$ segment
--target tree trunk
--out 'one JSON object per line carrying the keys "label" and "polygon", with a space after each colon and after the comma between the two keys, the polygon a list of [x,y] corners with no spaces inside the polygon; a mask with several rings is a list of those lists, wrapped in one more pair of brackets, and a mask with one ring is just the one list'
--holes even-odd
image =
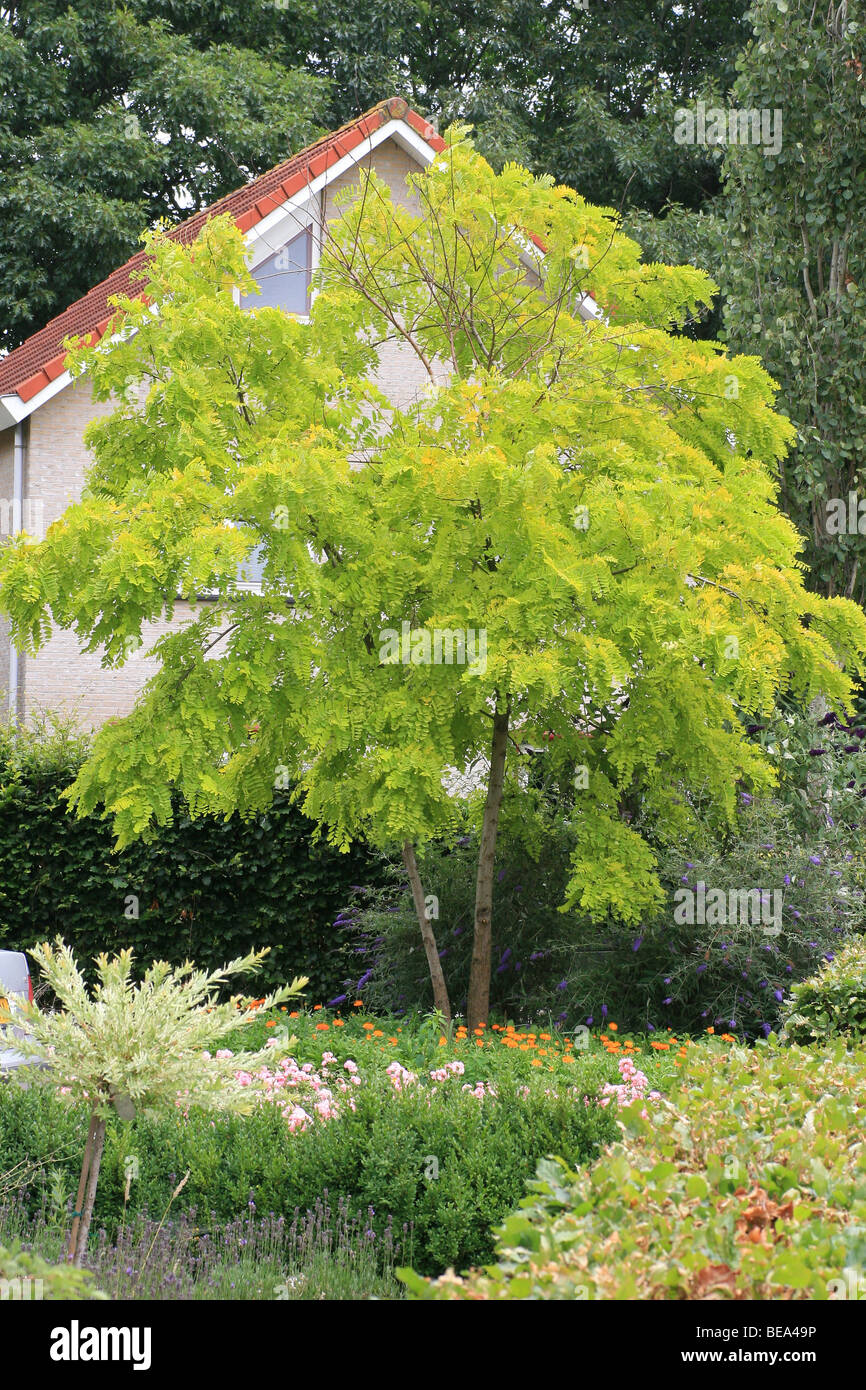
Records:
{"label": "tree trunk", "polygon": [[432,982],[435,1008],[443,1014],[447,1022],[451,1023],[451,1011],[447,988],[437,948],[434,931],[427,916],[424,894],[413,845],[410,841],[405,841],[402,848],[402,855],[411,889]]}
{"label": "tree trunk", "polygon": [[91,1162],[95,1132],[98,1121],[95,1114],[91,1116],[83,1158],[72,1226],[68,1243],[66,1258],[71,1263],[75,1258],[78,1242],[78,1235],[84,1203],[87,1183]]}
{"label": "tree trunk", "polygon": [[77,1243],[73,1263],[80,1268],[86,1250],[104,1146],[106,1129],[106,1121],[94,1116],[92,1122],[92,1149],[84,1203],[77,1235]]}
{"label": "tree trunk", "polygon": [[507,710],[494,716],[490,771],[483,819],[476,885],[474,935],[467,1009],[469,1031],[487,1022],[490,990],[493,880],[498,823],[504,788],[504,775],[508,736],[509,714]]}

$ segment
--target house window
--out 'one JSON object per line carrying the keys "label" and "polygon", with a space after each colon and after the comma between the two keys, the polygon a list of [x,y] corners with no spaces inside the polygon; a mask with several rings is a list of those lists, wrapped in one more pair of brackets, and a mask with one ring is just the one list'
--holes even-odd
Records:
{"label": "house window", "polygon": [[245,309],[268,306],[280,308],[289,313],[297,315],[307,315],[309,311],[309,295],[312,259],[312,230],[307,228],[272,255],[255,267],[253,274],[260,287],[261,293],[241,296],[241,307]]}
{"label": "house window", "polygon": [[258,545],[239,565],[236,582],[238,588],[260,590],[262,584],[264,567],[267,557],[264,545]]}

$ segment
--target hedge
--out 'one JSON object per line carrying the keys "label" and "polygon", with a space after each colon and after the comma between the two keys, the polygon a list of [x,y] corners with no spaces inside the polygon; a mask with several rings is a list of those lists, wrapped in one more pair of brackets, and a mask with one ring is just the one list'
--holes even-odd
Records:
{"label": "hedge", "polygon": [[214,967],[255,947],[272,947],[254,987],[263,989],[300,973],[310,977],[306,999],[320,1003],[346,988],[356,958],[346,948],[347,927],[342,910],[353,897],[352,885],[376,885],[380,880],[380,860],[361,845],[342,855],[322,841],[312,843],[312,824],[289,800],[289,792],[276,791],[272,810],[252,820],[205,818],[191,820],[179,806],[174,823],[162,828],[154,839],[115,853],[110,822],[93,816],[79,819],[70,814],[60,792],[71,783],[88,747],[86,741],[63,729],[51,735],[0,733],[0,949],[20,950],[60,933],[83,964],[101,952],[131,947],[141,962],[161,958],[177,964],[191,957],[199,967]]}
{"label": "hedge", "polygon": [[[121,1222],[142,1213],[158,1218],[169,1210],[194,1212],[198,1230],[212,1239],[253,1202],[259,1215],[274,1214],[291,1220],[296,1209],[308,1212],[322,1197],[333,1206],[342,1198],[352,1212],[366,1212],[373,1229],[381,1236],[389,1223],[415,1267],[427,1274],[487,1261],[494,1252],[492,1229],[517,1203],[540,1158],[551,1151],[563,1154],[573,1165],[588,1162],[616,1132],[612,1113],[567,1094],[554,1095],[545,1077],[538,1077],[521,1092],[504,1089],[495,1101],[462,1092],[393,1091],[389,1085],[362,1086],[355,1097],[356,1109],[305,1132],[292,1132],[276,1106],[265,1105],[248,1115],[141,1116],[129,1124],[110,1118],[94,1213],[94,1236],[102,1226],[113,1239]],[[30,1211],[38,1211],[48,1189],[73,1197],[89,1119],[85,1108],[56,1099],[46,1088],[9,1085],[0,1101],[0,1172],[17,1173]],[[601,1080],[602,1068],[588,1064],[580,1080],[592,1094]],[[134,1156],[137,1175],[125,1204],[127,1162]],[[173,1204],[172,1192],[187,1171],[190,1176]]]}

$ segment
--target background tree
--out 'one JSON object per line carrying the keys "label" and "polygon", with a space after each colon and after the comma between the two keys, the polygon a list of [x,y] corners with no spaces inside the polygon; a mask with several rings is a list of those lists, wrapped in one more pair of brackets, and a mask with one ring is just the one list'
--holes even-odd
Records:
{"label": "background tree", "polygon": [[235,47],[216,40],[202,49],[155,16],[152,4],[128,7],[115,0],[32,0],[3,8],[0,25],[0,347],[12,348],[135,253],[142,230],[160,219],[179,220],[243,184],[316,137],[326,111],[326,86],[315,76],[270,59],[265,42],[260,55],[241,42]]}
{"label": "background tree", "polygon": [[[245,314],[230,287],[251,288],[241,235],[225,218],[211,221],[192,250],[153,236],[150,293],[160,312],[126,299],[120,307],[130,334],[112,348],[82,349],[75,370],[89,370],[96,396],[121,402],[86,432],[95,457],[86,494],[37,545],[18,537],[3,551],[0,593],[18,647],[33,652],[56,622],[117,666],[142,639],[143,623],[172,613],[169,595],[217,592],[188,625],[154,644],[161,665],[127,719],[103,727],[70,795],[82,814],[104,803],[123,842],[171,818],[174,786],[193,811],[254,812],[272,799],[276,773],[292,784],[304,810],[342,847],[358,834],[377,844],[427,841],[454,827],[463,810],[449,788],[456,770],[484,768],[468,798],[480,832],[468,1018],[473,1027],[487,1018],[494,860],[504,782],[523,783],[522,745],[549,742],[552,760],[575,781],[575,846],[565,906],[634,923],[662,894],[647,827],[657,842],[688,836],[700,805],[719,826],[733,821],[738,780],[765,787],[774,776],[761,750],[747,741],[742,717],[772,710],[780,688],[844,705],[866,650],[866,618],[855,605],[805,591],[793,525],[776,510],[773,470],[793,431],[773,409],[774,386],[757,361],[669,333],[714,290],[702,271],[644,264],[612,214],[512,164],[498,176],[455,131],[446,154],[413,178],[421,212],[395,205],[375,174],[365,175],[328,237],[309,327],[270,307]],[[429,387],[406,413],[395,412],[370,381],[378,344],[394,338],[426,368]],[[237,568],[256,546],[264,560],[262,592],[237,592]],[[575,304],[589,286],[609,315],[583,322]],[[464,636],[464,659],[445,656],[444,634]]]}
{"label": "background tree", "polygon": [[[733,59],[743,40],[745,0],[595,0],[552,7],[543,0],[453,0],[449,2],[364,0],[350,7],[332,0],[30,0],[0,11],[0,347],[11,348],[133,254],[140,232],[163,217],[174,221],[210,203],[281,160],[324,128],[334,128],[397,91],[442,125],[459,118],[475,124],[479,148],[498,169],[508,158],[556,175],[594,201],[656,214],[670,202],[691,210],[718,192],[718,164],[705,149],[675,145],[671,138],[674,108],[709,86],[723,91],[734,78]],[[673,224],[661,221],[652,229],[652,255],[675,263],[685,258]]]}
{"label": "background tree", "polygon": [[303,66],[330,83],[329,122],[340,125],[393,92],[399,92],[429,118],[472,122],[478,148],[498,169],[508,157],[569,183],[591,201],[658,211],[669,201],[696,207],[718,190],[718,165],[705,150],[678,146],[670,139],[674,108],[710,87],[724,92],[735,79],[734,60],[749,32],[744,20],[748,0],[574,0],[554,5],[545,0],[454,0],[450,3],[361,0],[349,8],[335,0],[284,0],[251,4],[243,0],[131,0],[135,9],[161,15],[199,47],[225,41],[273,54],[290,67]]}
{"label": "background tree", "polygon": [[750,16],[755,31],[740,60],[732,99],[737,107],[780,109],[783,122],[782,150],[776,158],[765,158],[759,147],[729,146],[724,155],[724,197],[719,201],[720,233],[715,263],[725,297],[724,334],[734,349],[760,352],[771,374],[780,384],[780,406],[795,425],[796,438],[790,457],[780,465],[781,502],[808,540],[806,552],[812,584],[822,592],[866,598],[866,521],[838,530],[827,512],[828,499],[844,499],[847,524],[848,493],[863,495],[866,460],[866,80],[862,42],[863,5],[854,0],[818,7],[809,0],[758,0]]}

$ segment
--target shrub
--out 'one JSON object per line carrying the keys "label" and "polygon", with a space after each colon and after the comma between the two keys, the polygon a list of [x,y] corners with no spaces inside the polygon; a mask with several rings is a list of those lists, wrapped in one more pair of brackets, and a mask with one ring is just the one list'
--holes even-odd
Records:
{"label": "shrub", "polygon": [[228,959],[265,946],[272,947],[261,978],[265,990],[302,971],[310,977],[310,994],[324,1000],[339,992],[348,971],[344,945],[349,926],[341,910],[351,895],[350,885],[379,882],[379,859],[361,845],[342,855],[322,842],[313,844],[311,822],[289,803],[289,793],[276,790],[271,811],[252,819],[205,817],[192,822],[178,804],[173,824],[160,829],[152,840],[114,852],[110,824],[94,816],[74,818],[60,794],[72,781],[87,750],[87,740],[62,724],[32,732],[0,730],[0,948],[22,949],[59,933],[87,967],[99,952],[131,948],[139,962],[160,958],[178,966],[191,957],[202,969],[216,969]]}
{"label": "shrub", "polygon": [[[559,913],[569,875],[568,863],[572,840],[567,828],[552,822],[541,842],[528,846],[512,839],[503,842],[494,888],[491,1014],[533,1020],[552,1009],[561,1012],[556,989],[559,950],[568,942],[575,951],[575,916]],[[399,865],[394,864],[388,880],[377,891],[356,894],[353,942],[366,1005],[379,1013],[401,1014],[433,1007],[433,995],[413,905]],[[472,949],[478,842],[468,833],[450,844],[432,844],[418,857],[424,890],[437,898],[433,926],[455,1012],[465,1014]],[[591,944],[605,934],[591,927],[582,932],[582,940]]]}
{"label": "shrub", "polygon": [[107,1296],[95,1288],[92,1274],[65,1264],[51,1265],[39,1255],[21,1248],[20,1242],[15,1241],[7,1248],[0,1246],[0,1299],[95,1300],[105,1300]]}
{"label": "shrub", "polygon": [[866,1263],[866,1192],[863,1187],[861,1145],[850,1142],[866,1123],[866,1048],[850,1053],[841,1042],[820,1052],[780,1047],[773,1039],[750,1050],[738,1047],[725,1054],[711,1044],[695,1050],[681,1089],[648,1120],[641,1117],[639,1104],[620,1112],[623,1135],[584,1173],[555,1158],[541,1162],[527,1198],[497,1233],[497,1264],[462,1279],[450,1272],[431,1285],[410,1270],[400,1272],[414,1297],[425,1299],[816,1299],[859,1297]]}
{"label": "shrub", "polygon": [[303,977],[238,1011],[239,1000],[218,1003],[217,992],[236,976],[257,970],[266,951],[233,960],[214,973],[196,971],[189,962],[175,971],[163,961],[148,966],[139,985],[132,981],[132,952],[124,951],[111,959],[102,954],[97,961],[98,982],[90,996],[71,950],[59,938],[53,947],[46,942],[31,950],[61,1007],[46,1011],[32,1001],[19,1001],[13,1012],[0,1000],[0,1025],[20,1021],[23,1031],[15,1046],[33,1063],[27,1083],[50,1086],[86,1104],[91,1115],[69,1245],[69,1259],[80,1265],[86,1247],[103,1152],[107,1118],[114,1112],[131,1119],[139,1109],[158,1111],[170,1106],[205,1110],[246,1109],[251,1105],[244,1072],[264,1064],[274,1053],[264,1048],[243,1052],[233,1059],[222,1048],[213,1055],[209,1048],[256,1021],[255,1003],[269,1008],[300,993],[307,980]]}
{"label": "shrub", "polygon": [[[412,1262],[427,1273],[487,1260],[493,1253],[491,1230],[513,1208],[540,1158],[552,1149],[565,1154],[573,1164],[583,1164],[616,1132],[610,1110],[582,1103],[582,1092],[594,1093],[617,1072],[607,1058],[582,1061],[569,1076],[581,1095],[556,1094],[549,1077],[535,1072],[520,1088],[499,1084],[496,1098],[479,1099],[455,1085],[435,1093],[419,1088],[395,1092],[384,1074],[357,1089],[356,1109],[308,1130],[292,1132],[276,1106],[265,1104],[248,1115],[138,1117],[132,1123],[109,1119],[94,1218],[94,1232],[103,1225],[112,1239],[121,1223],[139,1213],[162,1216],[181,1178],[190,1173],[171,1211],[196,1209],[198,1227],[212,1231],[254,1204],[259,1213],[286,1217],[315,1208],[317,1200],[344,1201],[353,1212],[370,1211],[370,1226],[381,1236],[389,1223],[400,1244],[410,1244]],[[72,1197],[87,1111],[31,1089],[10,1085],[4,1094],[0,1135],[0,1170],[21,1167],[30,1209],[38,1210],[48,1191]]]}
{"label": "shrub", "polygon": [[846,945],[839,953],[823,963],[817,974],[793,986],[790,1000],[783,1014],[784,1036],[792,1042],[803,1044],[824,1041],[833,1035],[847,1035],[858,1039],[866,1035],[866,938],[859,937]]}
{"label": "shrub", "polygon": [[[863,861],[837,827],[827,827],[807,845],[802,841],[791,809],[777,798],[754,798],[742,792],[738,827],[721,843],[708,835],[703,844],[660,846],[657,851],[666,900],[662,909],[638,928],[594,926],[574,912],[560,912],[568,872],[569,832],[567,820],[552,828],[537,851],[507,843],[495,890],[492,1013],[524,1020],[547,1017],[562,1030],[582,1024],[602,1026],[611,1015],[629,1030],[703,1033],[709,1025],[748,1037],[765,1036],[778,1025],[780,1011],[793,982],[811,974],[821,957],[838,951],[848,932],[863,925]],[[377,1008],[398,1011],[430,1006],[430,988],[417,928],[407,896],[398,885],[367,895],[356,919],[356,952],[369,978],[363,993]],[[420,866],[425,889],[438,899],[437,938],[453,1002],[460,1008],[468,978],[474,890],[473,852],[460,844],[429,849]],[[727,925],[677,919],[682,888],[696,893],[701,883],[726,895],[766,891],[766,908],[782,907],[778,923],[749,920]]]}

